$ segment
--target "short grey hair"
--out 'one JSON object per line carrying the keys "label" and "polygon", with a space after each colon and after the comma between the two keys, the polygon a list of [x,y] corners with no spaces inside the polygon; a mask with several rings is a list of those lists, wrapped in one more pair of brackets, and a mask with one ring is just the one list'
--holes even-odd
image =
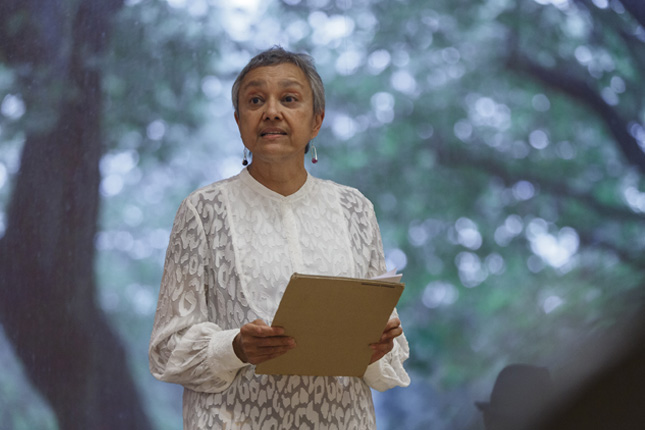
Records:
{"label": "short grey hair", "polygon": [[239,114],[239,92],[241,84],[245,76],[251,71],[259,67],[272,66],[286,63],[290,63],[299,67],[306,76],[312,90],[313,96],[313,108],[314,114],[322,114],[325,109],[325,99],[324,86],[322,80],[315,67],[313,58],[307,54],[290,52],[279,46],[275,46],[260,53],[251,59],[237,77],[232,87],[232,102],[236,114]]}

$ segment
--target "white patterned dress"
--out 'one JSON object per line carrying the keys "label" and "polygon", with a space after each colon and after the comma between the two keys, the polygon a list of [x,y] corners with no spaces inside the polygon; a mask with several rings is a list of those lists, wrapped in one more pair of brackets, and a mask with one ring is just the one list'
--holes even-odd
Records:
{"label": "white patterned dress", "polygon": [[372,277],[383,273],[385,268],[381,239],[372,204],[357,190],[310,176],[297,192],[285,197],[261,185],[245,169],[237,176],[211,184],[192,193],[182,202],[175,219],[167,253],[149,352],[151,373],[160,380],[184,386],[183,406],[184,430],[224,429],[375,429],[375,419],[370,387],[382,391],[397,386],[408,386],[409,378],[402,364],[410,353],[404,335],[396,337],[394,349],[380,360],[369,366],[363,378],[255,375],[253,365],[241,362],[233,352],[232,341],[242,325],[259,318],[270,324],[289,279],[293,272],[354,277]]}

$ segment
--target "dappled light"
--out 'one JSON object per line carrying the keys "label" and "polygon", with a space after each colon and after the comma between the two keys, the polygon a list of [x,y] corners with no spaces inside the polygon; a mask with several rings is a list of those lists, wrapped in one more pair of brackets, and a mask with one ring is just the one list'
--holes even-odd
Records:
{"label": "dappled light", "polygon": [[544,225],[543,220],[537,219],[530,222],[527,228],[527,237],[531,244],[531,248],[535,254],[543,258],[547,263],[556,268],[561,269],[570,263],[579,247],[579,238],[575,230],[569,227],[564,227],[556,234],[549,234]]}
{"label": "dappled light", "polygon": [[0,113],[7,118],[11,120],[16,120],[23,116],[25,112],[25,106],[23,101],[20,95],[7,94],[2,101],[0,105]]}
{"label": "dappled light", "polygon": [[431,309],[441,306],[447,306],[456,302],[459,296],[459,292],[457,288],[449,282],[443,281],[432,281],[424,288],[421,300],[425,306]]}

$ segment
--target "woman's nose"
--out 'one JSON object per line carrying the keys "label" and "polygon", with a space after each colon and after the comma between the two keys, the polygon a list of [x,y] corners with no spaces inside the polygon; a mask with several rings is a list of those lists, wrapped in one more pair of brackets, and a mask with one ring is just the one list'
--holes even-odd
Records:
{"label": "woman's nose", "polygon": [[265,104],[266,109],[265,112],[265,119],[270,120],[281,119],[281,106],[278,100],[271,98]]}

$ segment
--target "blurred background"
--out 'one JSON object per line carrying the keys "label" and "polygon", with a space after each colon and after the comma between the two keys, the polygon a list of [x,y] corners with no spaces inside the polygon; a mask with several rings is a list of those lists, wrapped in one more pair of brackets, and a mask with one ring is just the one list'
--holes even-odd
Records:
{"label": "blurred background", "polygon": [[179,203],[193,189],[240,172],[243,148],[233,116],[230,89],[235,76],[253,55],[274,45],[313,55],[327,89],[326,119],[316,142],[320,163],[307,165],[311,174],[358,188],[375,203],[389,268],[398,267],[407,286],[398,308],[411,348],[411,386],[375,394],[379,429],[482,429],[482,419],[473,402],[487,400],[498,372],[510,362],[547,366],[558,385],[578,386],[609,362],[616,341],[644,303],[645,261],[645,3],[636,0],[210,0],[3,0],[0,6],[0,429],[181,429],[181,388],[154,380],[148,370],[147,351],[169,232]]}

